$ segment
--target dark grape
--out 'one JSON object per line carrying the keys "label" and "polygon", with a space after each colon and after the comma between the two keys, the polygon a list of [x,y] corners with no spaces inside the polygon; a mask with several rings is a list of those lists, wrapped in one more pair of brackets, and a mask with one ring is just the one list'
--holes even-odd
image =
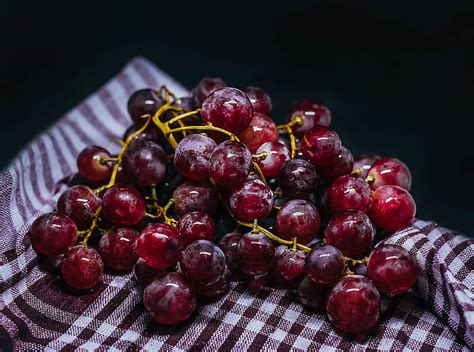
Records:
{"label": "dark grape", "polygon": [[326,297],[329,286],[317,284],[306,276],[301,280],[298,286],[297,292],[300,300],[303,305],[307,308],[318,313],[324,312],[325,308]]}
{"label": "dark grape", "polygon": [[134,273],[136,278],[139,283],[143,288],[150,284],[158,274],[164,273],[164,270],[156,269],[148,265],[143,259],[139,258],[134,268]]}
{"label": "dark grape", "polygon": [[383,185],[393,185],[398,186],[405,189],[409,191],[412,183],[412,178],[409,170],[407,166],[401,161],[395,158],[383,158],[374,162],[368,173],[368,177],[372,178],[373,180],[370,185],[374,191],[379,187]]}
{"label": "dark grape", "polygon": [[159,274],[145,289],[143,295],[143,302],[145,307],[153,319],[158,323],[170,325],[177,324],[189,318],[195,308],[196,302],[196,296],[193,288],[183,274],[175,272]]}
{"label": "dark grape", "polygon": [[64,281],[71,287],[78,290],[84,290],[89,289],[97,285],[101,280],[104,267],[101,257],[94,249],[81,245],[76,245],[76,246],[69,248],[64,256],[61,266],[61,271]]}
{"label": "dark grape", "polygon": [[306,158],[308,158],[316,167],[325,167],[333,165],[337,160],[342,148],[342,143],[337,133],[327,127],[321,126],[316,126],[306,132],[301,142],[300,150]]}
{"label": "dark grape", "polygon": [[367,254],[375,236],[375,230],[369,218],[365,213],[358,211],[348,211],[343,213],[334,215],[330,220],[325,229],[325,238],[327,243],[337,248],[346,256],[353,258],[357,258],[362,257]]}
{"label": "dark grape", "polygon": [[272,107],[272,102],[270,96],[266,94],[264,90],[258,87],[251,86],[244,89],[243,88],[243,92],[247,95],[252,105],[254,113],[257,112],[267,115],[271,113]]}
{"label": "dark grape", "polygon": [[79,230],[87,230],[91,225],[95,214],[101,205],[101,201],[88,186],[82,185],[77,185],[66,190],[59,198],[57,204],[58,213],[67,215],[75,222]]}
{"label": "dark grape", "polygon": [[290,151],[286,145],[279,142],[265,142],[257,149],[256,154],[267,153],[266,157],[258,160],[257,162],[263,174],[268,177],[276,177],[284,163],[290,159],[291,155]]}
{"label": "dark grape", "polygon": [[416,205],[414,200],[408,191],[398,186],[385,185],[380,187],[374,191],[372,196],[373,198],[371,207],[369,212],[369,216],[376,226],[388,231],[394,232],[404,228],[413,222],[416,212]]}
{"label": "dark grape", "polygon": [[228,140],[218,145],[214,150],[210,158],[211,170],[211,176],[217,184],[227,187],[232,187],[241,184],[246,180],[251,168],[252,156],[250,152],[246,146],[239,142]]}
{"label": "dark grape", "polygon": [[278,235],[285,240],[292,240],[293,237],[297,237],[298,243],[305,244],[311,241],[318,233],[320,229],[321,219],[318,211],[314,205],[307,201],[303,200],[290,200],[281,207],[276,216],[276,227]]}
{"label": "dark grape", "polygon": [[282,277],[289,281],[294,280],[302,276],[305,272],[305,262],[306,254],[301,250],[293,250],[288,248],[276,257],[277,263],[277,267]]}
{"label": "dark grape", "polygon": [[319,181],[319,177],[314,166],[308,161],[300,159],[291,159],[284,163],[279,172],[278,179],[280,187],[284,195],[289,198],[305,198],[317,188]]}
{"label": "dark grape", "polygon": [[249,221],[266,218],[271,212],[273,205],[273,193],[267,185],[258,179],[250,179],[241,186],[234,188],[229,197],[229,205],[232,212],[236,217],[242,220]]}
{"label": "dark grape", "polygon": [[278,130],[274,121],[269,117],[261,113],[256,112],[258,113],[254,113],[253,117],[248,127],[243,130],[239,135],[240,141],[246,145],[252,153],[256,153],[257,149],[264,143],[269,142],[277,142],[279,139],[279,135]]}
{"label": "dark grape", "polygon": [[157,269],[166,269],[176,264],[179,258],[183,245],[181,237],[177,229],[169,225],[162,223],[157,223],[148,226],[142,231],[138,240],[138,255],[150,266]]}
{"label": "dark grape", "polygon": [[179,172],[186,177],[193,180],[202,181],[207,180],[211,175],[211,165],[210,160],[212,152],[216,147],[216,143],[209,137],[199,134],[193,134],[184,138],[178,143],[174,156],[174,163]]}
{"label": "dark grape", "polygon": [[33,247],[37,253],[48,256],[61,254],[66,252],[68,248],[76,243],[78,232],[77,226],[72,219],[65,215],[54,213],[47,213],[37,218],[32,224],[29,232],[29,236]]}
{"label": "dark grape", "polygon": [[187,180],[176,188],[173,193],[174,205],[174,210],[177,215],[181,216],[188,212],[199,211],[211,214],[214,214],[216,210],[218,202],[218,196],[213,186],[208,182],[200,182]]}
{"label": "dark grape", "polygon": [[201,80],[196,87],[194,87],[191,93],[192,97],[197,105],[200,107],[205,99],[215,90],[223,88],[227,86],[226,82],[221,78],[217,77],[211,78],[213,77],[208,77]]}
{"label": "dark grape", "polygon": [[102,208],[106,218],[114,224],[120,226],[130,226],[138,224],[145,214],[145,201],[140,193],[132,186],[124,184],[115,184],[108,189],[104,194],[102,200]]}
{"label": "dark grape", "polygon": [[407,292],[415,283],[417,279],[417,264],[408,251],[402,247],[395,245],[381,244],[372,251],[369,258],[367,266],[367,275],[378,290],[390,294],[399,294]]}
{"label": "dark grape", "polygon": [[380,296],[377,290],[370,280],[363,276],[355,275],[350,275],[342,278],[330,291],[326,303],[326,309],[329,320],[339,329],[345,332],[354,333],[360,333],[370,330],[378,321],[381,309]]}
{"label": "dark grape", "polygon": [[329,126],[331,123],[331,114],[328,108],[323,105],[312,100],[307,99],[299,102],[294,106],[290,113],[289,117],[288,122],[290,122],[299,116],[303,119],[303,123],[300,125],[295,125],[291,128],[296,137],[301,138],[303,137],[305,133],[315,126]]}
{"label": "dark grape", "polygon": [[177,225],[177,229],[179,232],[183,241],[185,247],[191,243],[198,240],[207,240],[213,242],[216,240],[216,230],[214,220],[207,214],[203,212],[196,211],[187,213],[180,218]]}
{"label": "dark grape", "polygon": [[317,168],[318,173],[322,179],[326,182],[332,182],[340,176],[347,174],[350,174],[353,169],[354,160],[352,154],[348,149],[343,146],[336,160],[332,165],[320,167]]}
{"label": "dark grape", "polygon": [[326,285],[330,285],[334,284],[342,277],[345,267],[344,257],[338,249],[329,245],[325,245],[316,248],[310,251],[306,258],[306,270],[307,276],[317,284]]}
{"label": "dark grape", "polygon": [[256,276],[261,276],[267,274],[272,266],[274,265],[275,255],[275,249],[271,240],[264,234],[260,232],[253,233],[252,231],[243,235],[237,246],[237,260],[240,270],[245,273]]}
{"label": "dark grape", "polygon": [[358,177],[350,175],[344,175],[336,179],[331,185],[328,190],[327,197],[328,204],[330,211],[334,214],[350,210],[359,210],[365,213],[370,208],[371,202],[371,194],[372,192],[369,185],[362,179]]}
{"label": "dark grape", "polygon": [[214,91],[206,98],[202,104],[201,116],[204,122],[212,123],[215,126],[225,129],[230,132],[238,135],[250,124],[253,115],[253,111],[251,103],[246,95],[241,91],[235,88],[223,88]]}
{"label": "dark grape", "polygon": [[162,182],[165,178],[166,166],[168,158],[165,152],[161,146],[154,142],[149,140],[144,140],[136,139],[130,143],[123,156],[123,164],[131,180],[141,186],[150,186]]}
{"label": "dark grape", "polygon": [[242,236],[242,234],[236,232],[232,232],[223,236],[223,238],[219,241],[218,245],[222,250],[225,254],[228,266],[235,271],[238,267],[236,260],[237,252],[237,246]]}
{"label": "dark grape", "polygon": [[226,258],[224,252],[212,242],[205,240],[198,240],[188,245],[182,252],[180,263],[183,271],[193,285],[198,296],[207,297],[214,297],[222,294],[229,288],[230,278],[230,272],[227,267]]}
{"label": "dark grape", "polygon": [[97,146],[90,146],[81,151],[77,159],[77,165],[79,174],[87,180],[93,182],[98,182],[103,181],[107,179],[111,176],[113,169],[113,163],[108,161],[111,157],[110,153],[105,149],[101,147]]}
{"label": "dark grape", "polygon": [[101,238],[98,246],[98,250],[105,264],[110,268],[116,270],[131,270],[138,261],[137,242],[139,234],[135,229],[129,228],[112,227]]}
{"label": "dark grape", "polygon": [[133,121],[137,122],[141,121],[144,117],[144,115],[148,115],[153,116],[159,108],[163,105],[163,101],[157,94],[157,92],[152,89],[148,88],[146,89],[142,89],[135,92],[131,95],[128,101],[128,111]]}

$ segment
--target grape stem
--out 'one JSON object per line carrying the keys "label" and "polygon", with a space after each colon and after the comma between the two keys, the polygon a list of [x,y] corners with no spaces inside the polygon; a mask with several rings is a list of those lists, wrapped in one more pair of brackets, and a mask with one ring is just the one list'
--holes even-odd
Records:
{"label": "grape stem", "polygon": [[173,198],[170,198],[166,205],[163,207],[162,212],[164,219],[165,219],[165,223],[172,226],[176,226],[177,222],[176,220],[168,216],[167,213],[169,209],[175,202]]}
{"label": "grape stem", "polygon": [[89,228],[86,230],[78,232],[78,236],[84,236],[82,240],[79,243],[83,245],[87,245],[87,243],[93,232],[96,227],[97,227],[99,219],[99,215],[101,211],[102,207],[100,205],[94,214],[92,222]]}
{"label": "grape stem", "polygon": [[353,176],[357,176],[356,177],[360,176],[362,172],[361,168],[355,168],[351,171],[351,175]]}
{"label": "grape stem", "polygon": [[294,135],[291,127],[295,125],[302,125],[304,120],[302,116],[297,115],[293,120],[286,124],[278,125],[277,128],[285,130],[289,137],[290,137],[291,157],[292,158],[294,158],[296,153],[297,148],[296,147],[296,139]]}
{"label": "grape stem", "polygon": [[375,181],[375,177],[371,175],[368,175],[365,179],[365,181],[369,184],[373,183]]}
{"label": "grape stem", "polygon": [[[178,115],[171,119],[166,122],[169,125],[171,125],[187,117],[200,113],[201,109],[196,109],[196,110],[185,113]],[[182,127],[184,127],[183,125]]]}
{"label": "grape stem", "polygon": [[262,152],[261,152],[257,154],[252,155],[252,159],[255,161],[258,161],[265,160],[268,155],[268,152],[264,151]]}

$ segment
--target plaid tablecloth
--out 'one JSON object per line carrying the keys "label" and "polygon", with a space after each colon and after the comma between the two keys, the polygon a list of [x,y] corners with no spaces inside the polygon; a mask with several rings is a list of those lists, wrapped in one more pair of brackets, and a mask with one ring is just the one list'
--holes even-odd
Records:
{"label": "plaid tablecloth", "polygon": [[410,227],[390,237],[387,242],[399,244],[409,250],[419,263],[420,275],[415,289],[408,293],[391,299],[383,298],[383,311],[380,323],[368,337],[357,342],[337,333],[325,317],[306,311],[297,300],[295,292],[267,287],[256,289],[243,282],[233,283],[230,291],[219,299],[199,305],[196,312],[188,322],[174,327],[161,326],[152,322],[141,303],[141,291],[131,273],[123,276],[106,274],[102,285],[89,294],[77,295],[69,292],[58,275],[43,268],[25,235],[33,220],[41,214],[52,210],[69,177],[76,172],[76,156],[81,149],[90,144],[106,145],[113,138],[121,135],[130,122],[126,112],[126,101],[131,92],[143,87],[158,87],[164,83],[179,96],[187,95],[186,89],[145,59],[137,57],[96,93],[86,99],[26,147],[0,176],[0,349],[25,351],[44,350],[158,350],[276,350],[440,350],[460,351],[474,348],[474,241],[429,222],[418,220]]}

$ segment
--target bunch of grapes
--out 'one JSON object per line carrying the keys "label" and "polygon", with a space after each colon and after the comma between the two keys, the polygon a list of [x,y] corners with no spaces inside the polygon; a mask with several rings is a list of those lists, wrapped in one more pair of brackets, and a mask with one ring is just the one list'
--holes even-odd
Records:
{"label": "bunch of grapes", "polygon": [[188,319],[194,310],[198,299],[221,296],[228,290],[232,279],[250,280],[263,278],[296,291],[302,304],[313,311],[325,311],[335,327],[345,332],[358,333],[371,329],[379,319],[381,307],[379,292],[390,295],[405,293],[413,286],[417,278],[417,266],[410,254],[399,246],[376,243],[375,239],[408,226],[414,220],[416,205],[409,192],[412,177],[405,164],[398,159],[364,156],[354,159],[350,151],[344,147],[338,134],[330,128],[331,116],[328,107],[311,100],[299,101],[291,111],[287,123],[278,126],[269,116],[272,109],[271,99],[261,88],[251,87],[241,90],[229,87],[221,78],[205,78],[193,89],[191,97],[176,98],[164,85],[159,90],[145,89],[135,92],[128,101],[128,110],[133,123],[119,142],[122,146],[117,156],[98,146],[89,146],[78,155],[77,163],[82,182],[66,190],[59,199],[56,212],[41,215],[32,225],[29,234],[35,251],[56,264],[68,286],[77,291],[90,290],[101,281],[105,266],[114,271],[123,272],[134,270],[137,281],[144,287],[143,304],[153,319],[160,324],[176,324]]}

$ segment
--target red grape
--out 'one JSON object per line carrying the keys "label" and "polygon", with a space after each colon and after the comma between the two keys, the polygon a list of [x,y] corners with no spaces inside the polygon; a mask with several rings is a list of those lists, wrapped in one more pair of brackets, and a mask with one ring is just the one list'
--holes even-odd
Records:
{"label": "red grape", "polygon": [[141,186],[150,186],[162,182],[165,178],[166,166],[168,158],[162,147],[153,141],[136,139],[130,143],[123,156],[123,164],[130,178],[137,184]]}
{"label": "red grape", "polygon": [[130,226],[138,224],[145,214],[145,201],[140,193],[132,186],[124,184],[115,184],[108,189],[104,194],[102,200],[103,211],[107,219],[111,221],[114,224],[120,226]]}
{"label": "red grape", "polygon": [[244,89],[243,91],[249,99],[252,105],[254,113],[257,112],[267,115],[271,113],[272,107],[272,103],[271,99],[268,94],[265,93],[262,89],[258,87],[251,86]]}
{"label": "red grape", "polygon": [[303,125],[294,125],[292,128],[293,132],[297,138],[302,138],[306,132],[315,126],[329,126],[331,123],[331,114],[328,108],[323,105],[316,102],[312,100],[307,99],[299,102],[294,106],[290,113],[290,118],[289,116],[288,122],[290,122],[299,116],[303,119]]}
{"label": "red grape", "polygon": [[189,212],[196,211],[200,211],[212,214],[215,212],[218,202],[218,196],[213,186],[208,182],[200,182],[188,180],[177,187],[173,193],[174,205],[174,210],[177,215],[181,216]]}
{"label": "red grape", "polygon": [[210,122],[215,126],[225,129],[230,132],[238,135],[250,124],[253,115],[253,111],[251,103],[246,95],[241,91],[235,88],[222,88],[213,92],[206,98],[202,104],[201,116],[204,122]]}
{"label": "red grape", "polygon": [[143,295],[143,302],[145,307],[153,319],[158,323],[170,325],[177,324],[189,318],[195,308],[196,302],[196,296],[193,288],[183,274],[175,272],[159,274],[145,289]]}
{"label": "red grape", "polygon": [[324,312],[325,308],[326,297],[329,286],[317,284],[306,276],[301,280],[298,286],[297,292],[300,300],[303,305],[307,308],[318,313]]}
{"label": "red grape", "polygon": [[317,169],[318,173],[324,181],[328,182],[332,182],[340,176],[351,173],[353,169],[354,160],[352,154],[348,149],[343,146],[336,160],[332,165],[319,167]]}
{"label": "red grape", "polygon": [[222,250],[225,254],[228,266],[235,271],[238,267],[236,260],[237,252],[237,246],[242,236],[242,234],[236,232],[227,233],[219,242],[218,245]]}
{"label": "red grape", "polygon": [[78,232],[77,226],[72,219],[65,215],[54,213],[47,213],[37,218],[32,224],[29,232],[29,236],[33,247],[37,253],[48,256],[61,254],[66,252],[68,248],[76,243]]}
{"label": "red grape", "polygon": [[407,292],[415,283],[417,279],[417,264],[408,251],[402,247],[395,245],[385,244],[381,244],[372,251],[369,258],[367,266],[367,275],[378,290],[390,294],[399,294]]}
{"label": "red grape", "polygon": [[300,146],[300,150],[306,158],[308,158],[312,163],[318,167],[321,167],[333,165],[337,160],[339,154],[342,148],[342,143],[337,133],[327,127],[321,126],[317,126],[306,132]]}
{"label": "red grape", "polygon": [[180,235],[177,229],[169,225],[162,223],[157,223],[148,226],[142,231],[138,240],[138,255],[150,266],[157,269],[166,269],[176,264],[179,258],[183,243]]}
{"label": "red grape", "polygon": [[371,177],[374,181],[369,183],[374,191],[379,187],[383,185],[393,185],[398,186],[405,189],[409,191],[411,186],[412,180],[410,172],[407,166],[401,161],[395,158],[383,158],[374,162],[368,173],[368,177]]}
{"label": "red grape", "polygon": [[91,226],[95,214],[100,207],[101,201],[88,186],[82,185],[76,185],[66,190],[59,198],[57,204],[58,213],[67,215],[75,222],[79,230],[86,230]]}
{"label": "red grape", "polygon": [[388,231],[393,232],[404,228],[413,222],[416,212],[416,205],[414,200],[408,191],[398,186],[385,185],[379,187],[373,193],[372,205],[369,212],[369,216],[376,226]]}
{"label": "red grape", "polygon": [[216,77],[214,78],[208,77],[201,80],[196,87],[194,87],[191,93],[192,97],[195,101],[198,106],[200,107],[205,99],[215,90],[223,88],[227,86],[226,82],[222,78]]}
{"label": "red grape", "polygon": [[182,253],[180,263],[183,271],[194,287],[198,296],[207,297],[212,297],[217,296],[223,293],[229,288],[230,276],[230,272],[227,267],[226,258],[224,252],[212,242],[205,240],[199,240],[192,243],[185,248]]}
{"label": "red grape", "polygon": [[237,246],[237,260],[240,270],[245,273],[256,276],[261,276],[267,274],[272,266],[274,265],[275,255],[275,249],[271,240],[264,234],[260,232],[255,233],[249,232],[242,236]]}
{"label": "red grape", "polygon": [[290,150],[288,148],[285,144],[278,142],[265,142],[257,149],[256,154],[267,153],[266,157],[257,161],[257,163],[261,170],[264,175],[268,177],[277,177],[281,168],[286,161],[290,160],[291,156]]}
{"label": "red grape", "polygon": [[309,242],[318,234],[321,223],[321,219],[317,208],[309,202],[304,200],[290,200],[281,207],[276,216],[276,229],[279,236],[286,240],[291,240],[295,237],[297,237],[297,241],[302,244],[305,244]]}
{"label": "red grape", "polygon": [[278,179],[280,187],[284,195],[289,198],[305,198],[317,188],[319,181],[319,177],[314,166],[308,161],[301,159],[291,159],[284,163],[279,172]]}
{"label": "red grape", "polygon": [[277,267],[280,273],[284,279],[289,280],[294,280],[302,276],[305,272],[305,262],[306,254],[301,250],[293,250],[288,248],[276,257],[277,263]]}
{"label": "red grape", "polygon": [[211,165],[210,160],[211,154],[216,147],[216,143],[209,137],[199,134],[193,134],[184,138],[178,143],[174,156],[174,163],[179,172],[183,175],[193,180],[202,181],[207,180],[211,175]]}
{"label": "red grape", "polygon": [[239,135],[239,139],[247,146],[252,153],[255,153],[260,145],[267,142],[277,142],[279,139],[279,135],[278,130],[274,121],[269,117],[261,113],[256,112],[258,113],[254,113],[253,117],[248,127],[243,130]]}
{"label": "red grape", "polygon": [[76,245],[76,246],[69,248],[64,256],[61,266],[61,270],[62,276],[66,283],[71,287],[78,290],[84,290],[89,289],[97,285],[101,280],[104,267],[101,257],[97,251],[89,247],[82,245]]}
{"label": "red grape", "polygon": [[363,276],[355,275],[350,275],[342,278],[330,291],[327,298],[326,305],[327,314],[330,321],[339,329],[345,332],[354,333],[360,333],[370,330],[378,321],[381,309],[380,296],[377,290],[370,280]]}
{"label": "red grape", "polygon": [[380,159],[380,157],[376,155],[364,155],[357,157],[354,162],[353,170],[359,172],[360,172],[360,177],[364,179],[366,178],[371,167],[375,161]]}
{"label": "red grape", "polygon": [[191,243],[197,240],[208,240],[214,242],[216,238],[216,230],[214,220],[207,214],[203,212],[196,211],[187,213],[180,218],[177,225],[177,229],[179,232],[183,241],[185,247]]}
{"label": "red grape", "polygon": [[229,205],[232,212],[236,217],[242,220],[249,221],[266,218],[271,212],[273,205],[273,193],[267,185],[258,179],[250,179],[241,186],[234,188],[229,197]]}
{"label": "red grape", "polygon": [[112,227],[101,238],[98,246],[98,250],[105,264],[110,268],[114,270],[131,270],[138,261],[137,242],[139,234],[135,229],[129,228]]}
{"label": "red grape", "polygon": [[327,198],[329,209],[334,214],[350,210],[359,210],[363,212],[367,212],[371,204],[371,194],[372,192],[369,185],[361,178],[350,175],[343,175],[335,180],[328,189]]}
{"label": "red grape", "polygon": [[156,91],[149,89],[142,89],[135,92],[131,95],[128,101],[128,111],[133,121],[137,122],[141,120],[144,115],[149,115],[153,116],[156,112],[163,104],[163,100],[158,96]]}
{"label": "red grape", "polygon": [[93,182],[98,182],[103,181],[107,179],[111,176],[113,169],[113,162],[107,162],[111,157],[110,153],[105,149],[101,147],[97,146],[90,146],[81,151],[77,159],[77,165],[79,174],[87,180]]}
{"label": "red grape", "polygon": [[142,287],[146,287],[148,285],[153,281],[156,276],[164,272],[164,270],[156,269],[148,265],[143,259],[139,258],[134,268],[134,273],[137,280]]}
{"label": "red grape", "polygon": [[353,258],[360,258],[367,254],[375,236],[375,230],[369,218],[365,213],[358,211],[349,211],[334,215],[330,220],[325,229],[325,238],[327,243],[337,248],[346,256]]}
{"label": "red grape", "polygon": [[211,176],[217,184],[227,187],[240,185],[246,180],[251,168],[252,156],[247,147],[243,144],[232,140],[228,140],[218,145],[214,150],[210,158],[211,170]]}
{"label": "red grape", "polygon": [[306,268],[307,276],[317,284],[326,285],[331,285],[336,283],[342,276],[344,272],[345,266],[344,258],[341,252],[336,248],[330,245],[324,245],[311,250],[307,256],[305,268]]}

